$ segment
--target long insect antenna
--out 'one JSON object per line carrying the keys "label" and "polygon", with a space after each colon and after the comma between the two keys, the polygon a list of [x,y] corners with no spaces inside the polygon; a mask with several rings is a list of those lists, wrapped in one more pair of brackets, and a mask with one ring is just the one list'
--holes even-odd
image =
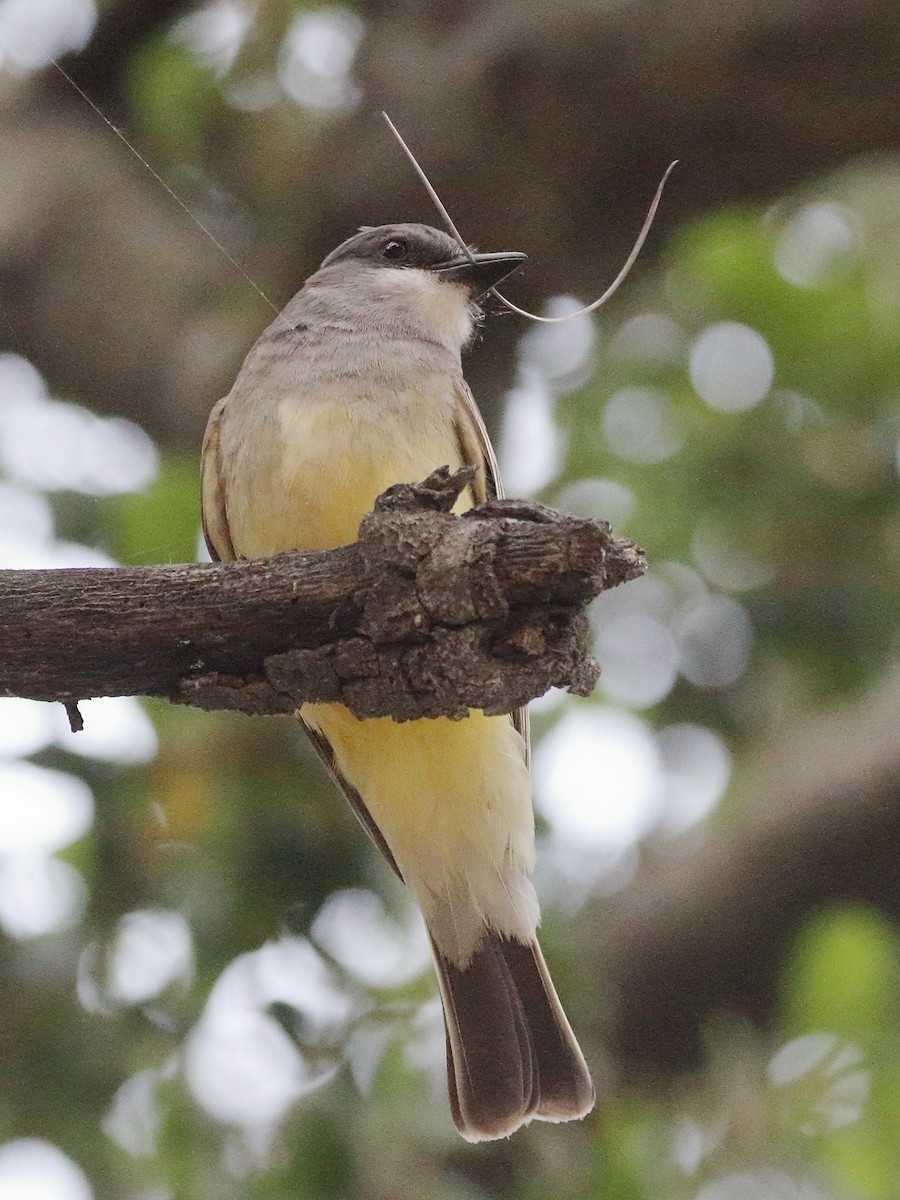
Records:
{"label": "long insect antenna", "polygon": [[[545,323],[561,323],[596,311],[610,299],[627,277],[646,240],[658,209],[666,183],[678,160],[674,160],[667,168],[658,186],[638,236],[624,264],[610,285],[594,302],[574,312],[562,316],[548,317],[529,312],[511,302],[495,288],[490,291],[508,310],[534,321]],[[383,111],[382,116],[423,184],[448,230],[471,261],[473,255],[432,184],[388,114]]]}
{"label": "long insect antenna", "polygon": [[288,329],[294,330],[282,317],[278,308],[240,265],[213,233],[188,206],[114,123],[54,58],[50,62],[79,95],[119,139],[201,231],[214,245],[231,265],[256,292],[269,308],[275,313]]}
{"label": "long insect antenna", "polygon": [[468,245],[462,237],[453,220],[427,176],[388,114],[382,110],[382,115],[388,126],[425,188],[449,232],[456,240],[460,247],[470,260],[474,262],[474,258]]}
{"label": "long insect antenna", "polygon": [[549,317],[534,314],[516,306],[494,289],[494,294],[509,310],[518,314],[543,323],[559,323],[594,312],[605,304],[615,293],[627,277],[645,242],[659,206],[666,183],[678,160],[674,160],[669,165],[660,181],[638,236],[622,267],[610,285],[594,302],[565,316]]}

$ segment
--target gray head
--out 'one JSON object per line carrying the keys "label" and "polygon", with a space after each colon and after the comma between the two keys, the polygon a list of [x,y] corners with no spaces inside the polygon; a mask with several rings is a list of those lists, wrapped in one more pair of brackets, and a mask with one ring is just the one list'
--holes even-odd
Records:
{"label": "gray head", "polygon": [[520,267],[527,257],[519,252],[503,252],[491,254],[472,253],[470,258],[449,234],[424,224],[410,223],[397,223],[376,227],[365,227],[341,244],[322,261],[320,271],[339,264],[355,264],[392,270],[419,270],[432,272],[442,281],[467,288],[475,301]]}
{"label": "gray head", "polygon": [[364,228],[332,251],[281,315],[290,327],[302,324],[308,329],[369,331],[384,340],[402,338],[441,344],[456,355],[470,336],[480,313],[478,299],[519,267],[527,256],[516,252],[465,255],[452,237],[436,229],[413,222]]}
{"label": "gray head", "polygon": [[415,223],[397,223],[378,227],[364,226],[355,234],[343,242],[327,255],[320,268],[326,268],[336,263],[351,260],[382,267],[411,267],[430,269],[459,255],[461,249],[450,235],[432,227]]}

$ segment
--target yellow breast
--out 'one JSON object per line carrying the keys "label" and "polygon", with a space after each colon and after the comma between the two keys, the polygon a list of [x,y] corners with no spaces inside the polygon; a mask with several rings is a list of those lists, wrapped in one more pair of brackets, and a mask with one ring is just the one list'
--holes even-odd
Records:
{"label": "yellow breast", "polygon": [[321,394],[309,402],[291,396],[280,401],[269,420],[256,425],[243,437],[234,462],[239,479],[253,480],[252,489],[229,488],[228,520],[235,550],[241,557],[263,556],[291,549],[320,550],[354,542],[362,518],[371,510],[378,495],[394,483],[419,481],[440,465],[460,466],[461,457],[449,403],[440,396],[411,392],[378,404],[362,396],[350,404],[343,398]]}

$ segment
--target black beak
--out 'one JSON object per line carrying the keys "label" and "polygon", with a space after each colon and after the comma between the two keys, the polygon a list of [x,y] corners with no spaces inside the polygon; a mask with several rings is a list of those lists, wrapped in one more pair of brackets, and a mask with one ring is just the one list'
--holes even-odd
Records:
{"label": "black beak", "polygon": [[528,256],[520,252],[498,252],[496,253],[474,253],[471,258],[461,254],[441,264],[436,265],[434,269],[442,281],[462,284],[470,288],[474,299],[486,293],[520,268]]}

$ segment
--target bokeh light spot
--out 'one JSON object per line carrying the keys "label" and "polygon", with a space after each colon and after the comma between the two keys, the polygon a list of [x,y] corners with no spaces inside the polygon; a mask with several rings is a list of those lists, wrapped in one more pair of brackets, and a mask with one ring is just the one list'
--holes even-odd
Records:
{"label": "bokeh light spot", "polygon": [[56,742],[62,749],[82,757],[123,764],[137,764],[151,761],[158,753],[158,737],[151,721],[137,699],[130,697],[100,697],[79,702],[79,708],[84,721],[84,728],[76,734],[71,731],[65,711],[58,705],[54,710],[56,721]]}
{"label": "bokeh light spot", "polygon": [[554,396],[538,373],[522,371],[518,385],[508,393],[498,452],[502,476],[507,494],[521,496],[533,495],[555,478],[562,464],[564,441],[555,419]]}
{"label": "bokeh light spot", "polygon": [[97,19],[96,8],[92,0],[3,0],[0,4],[0,65],[14,73],[25,74],[48,65],[50,61],[68,52],[81,50],[87,44]]}
{"label": "bokeh light spot", "polygon": [[698,725],[679,723],[664,728],[657,733],[656,739],[662,762],[664,786],[664,815],[659,827],[664,835],[675,836],[696,825],[710,813],[725,793],[731,775],[731,756],[723,739],[713,730]]}
{"label": "bokeh light spot", "polygon": [[220,76],[225,74],[233,65],[253,20],[253,15],[248,5],[237,0],[213,0],[178,20],[172,31],[173,40],[182,43],[192,52],[200,63]]}
{"label": "bokeh light spot", "polygon": [[643,313],[628,319],[619,328],[610,341],[608,352],[611,358],[630,363],[651,365],[679,362],[687,351],[688,340],[686,332],[668,315],[657,313]]}
{"label": "bokeh light spot", "polygon": [[364,24],[350,8],[327,7],[299,14],[292,23],[285,37],[279,62],[278,79],[285,91],[300,104],[311,109],[341,109],[353,105],[359,97],[359,92],[352,80],[351,72],[357,48],[364,32]]}
{"label": "bokeh light spot", "polygon": [[648,707],[661,701],[673,687],[678,671],[678,648],[674,637],[665,624],[645,612],[623,613],[603,624],[595,641],[595,654],[601,666],[601,687],[609,698],[634,708]]}
{"label": "bokeh light spot", "polygon": [[32,754],[43,748],[53,740],[56,724],[51,705],[37,701],[21,698],[0,698],[0,757],[23,756]]}
{"label": "bokeh light spot", "polygon": [[703,1187],[697,1194],[696,1200],[828,1200],[825,1194],[808,1180],[796,1181],[781,1171],[764,1169],[755,1171],[725,1175]]}
{"label": "bokeh light spot", "polygon": [[635,843],[652,827],[660,813],[661,795],[658,752],[651,730],[636,716],[593,705],[570,710],[536,747],[534,768],[537,801],[555,836],[570,844],[620,851]]}
{"label": "bokeh light spot", "polygon": [[696,392],[710,407],[721,411],[740,412],[755,406],[769,393],[774,375],[774,360],[767,342],[759,333],[745,325],[733,322],[719,322],[708,326],[692,345],[689,358],[690,379]]}
{"label": "bokeh light spot", "polygon": [[[553,384],[556,391],[571,389],[583,380],[597,337],[596,325],[590,315],[581,313],[562,324],[545,325],[535,324],[522,337],[519,348],[520,363],[525,371],[534,371]],[[553,317],[567,316],[582,309],[583,303],[571,297],[559,296],[550,299],[542,308],[542,315]]]}
{"label": "bokeh light spot", "polygon": [[675,454],[681,446],[681,436],[670,399],[662,389],[645,387],[630,387],[616,392],[606,404],[602,418],[602,431],[605,442],[613,453],[626,460],[646,464],[661,462]]}
{"label": "bokeh light spot", "polygon": [[0,1145],[0,1200],[92,1200],[93,1192],[83,1172],[69,1157],[49,1142],[36,1138],[20,1138]]}
{"label": "bokeh light spot", "polygon": [[25,762],[16,761],[0,765],[0,854],[19,853],[51,853],[64,848],[81,838],[91,826],[94,808],[91,790],[84,781],[71,775]]}
{"label": "bokeh light spot", "polygon": [[70,928],[81,919],[87,900],[87,890],[83,876],[75,867],[54,857],[34,854],[0,857],[0,924],[10,936],[22,940],[42,936]]}
{"label": "bokeh light spot", "polygon": [[82,407],[48,398],[42,379],[29,362],[14,354],[0,355],[0,393],[5,396],[0,412],[0,464],[11,479],[49,491],[67,489],[94,495],[107,495],[144,489],[155,477],[158,470],[158,453],[150,437],[131,420],[98,416]]}
{"label": "bokeh light spot", "polygon": [[312,927],[312,934],[317,943],[342,966],[366,984],[379,987],[397,986],[410,981],[422,973],[430,963],[430,949],[422,921],[410,911],[405,927],[388,915],[380,898],[365,889],[346,889],[334,893],[326,900],[316,917]]}
{"label": "bokeh light spot", "polygon": [[708,596],[688,609],[674,624],[674,631],[679,643],[681,673],[692,683],[703,688],[724,688],[736,682],[746,669],[753,638],[752,628],[744,607],[731,598],[720,596]]}
{"label": "bokeh light spot", "polygon": [[158,909],[145,909],[127,913],[120,919],[108,969],[109,991],[112,997],[124,1004],[139,1004],[156,996],[174,982],[189,983],[193,975],[193,953],[191,931],[184,916],[180,912]]}
{"label": "bokeh light spot", "polygon": [[793,215],[782,230],[774,250],[774,265],[781,276],[792,285],[802,288],[818,288],[834,283],[841,275],[841,269],[851,265],[858,246],[858,239],[854,229],[854,214],[839,204],[832,202],[818,202],[805,206]]}
{"label": "bokeh light spot", "polygon": [[302,1094],[308,1077],[304,1061],[291,1039],[275,1020],[259,1012],[238,1011],[213,1019],[203,1018],[186,1041],[184,1066],[187,1083],[194,1097],[210,1115],[225,1123],[241,1126],[273,1125]]}
{"label": "bokeh light spot", "polygon": [[772,569],[737,547],[726,531],[711,524],[705,524],[695,531],[692,541],[693,557],[704,576],[711,584],[728,591],[740,591],[761,587],[770,582],[772,575]]}
{"label": "bokeh light spot", "polygon": [[579,518],[593,520],[605,520],[615,529],[621,528],[631,516],[636,504],[636,497],[630,489],[616,480],[605,478],[585,478],[574,481],[563,488],[554,499],[554,506]]}

